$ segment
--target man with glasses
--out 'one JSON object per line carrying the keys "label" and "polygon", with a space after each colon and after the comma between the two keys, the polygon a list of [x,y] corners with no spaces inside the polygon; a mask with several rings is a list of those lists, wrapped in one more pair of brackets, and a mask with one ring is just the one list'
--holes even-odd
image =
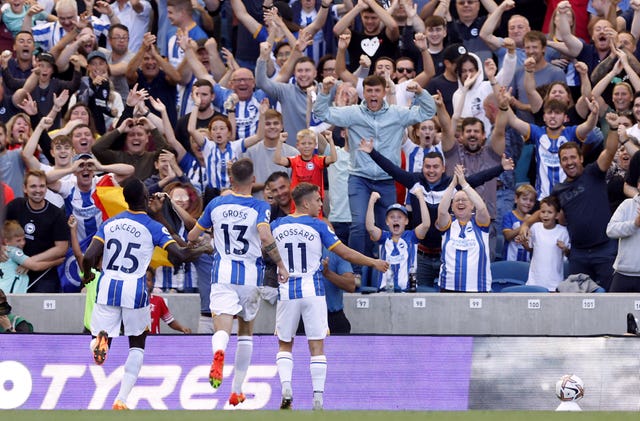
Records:
{"label": "man with glasses", "polygon": [[[254,135],[257,129],[259,117],[259,107],[260,103],[263,99],[267,98],[267,94],[261,90],[255,90],[256,84],[254,76],[251,70],[247,68],[240,68],[235,70],[232,74],[228,88],[223,87],[216,83],[214,86],[214,94],[215,98],[213,102],[215,108],[221,110],[225,116],[235,112],[236,124],[236,139],[241,139]],[[227,101],[234,92],[237,96],[237,104],[233,105]],[[226,108],[225,103],[230,107]]]}
{"label": "man with glasses", "polygon": [[[456,9],[458,18],[448,23],[447,31],[450,43],[461,43],[465,46],[467,50],[472,51],[479,56],[482,62],[487,59],[492,57],[492,51],[488,45],[480,38],[480,31],[487,17],[485,16],[479,16],[480,2],[490,14],[499,6],[492,0],[455,0]],[[438,7],[434,14],[446,18],[449,12],[448,7]]]}
{"label": "man with glasses", "polygon": [[110,67],[111,79],[114,85],[115,89],[121,96],[123,100],[127,98],[129,91],[129,87],[125,76],[127,67],[129,62],[133,58],[134,54],[131,50],[136,50],[141,47],[136,47],[132,49],[129,48],[130,42],[130,33],[128,28],[122,24],[113,24],[109,29],[108,38],[111,49],[104,51],[108,63]]}
{"label": "man with glasses", "polygon": [[[112,12],[118,19],[123,26],[128,29],[128,36],[126,40],[128,44],[128,49],[132,51],[138,50],[142,45],[144,33],[148,30],[152,12],[151,4],[146,0],[117,0],[109,5]],[[112,35],[110,30],[109,35],[109,41],[113,47]]]}

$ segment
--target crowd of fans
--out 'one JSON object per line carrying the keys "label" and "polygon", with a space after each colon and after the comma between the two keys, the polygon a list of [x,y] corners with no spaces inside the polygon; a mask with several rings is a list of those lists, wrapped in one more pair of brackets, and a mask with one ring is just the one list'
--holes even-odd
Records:
{"label": "crowd of fans", "polygon": [[[120,183],[132,175],[142,180],[153,195],[149,210],[182,245],[205,205],[230,187],[228,169],[238,157],[251,157],[255,167],[254,196],[272,203],[272,217],[296,212],[289,191],[303,180],[319,185],[325,202],[324,214],[343,243],[368,255],[381,254],[392,266],[384,276],[353,266],[356,286],[401,291],[437,288],[447,291],[491,291],[491,260],[531,261],[530,283],[553,290],[562,279],[567,255],[569,273],[585,273],[607,291],[640,291],[640,266],[634,256],[639,236],[638,198],[640,119],[640,0],[547,0],[544,18],[539,0],[297,0],[287,1],[197,0],[35,1],[17,0],[1,7],[0,43],[3,93],[0,108],[0,176],[5,207],[0,283],[6,293],[79,291],[77,260],[102,221],[111,216]],[[203,255],[199,260],[176,267],[159,264],[153,271],[154,291],[200,292],[204,324],[208,315],[211,256]],[[330,310],[342,311],[338,300]]]}

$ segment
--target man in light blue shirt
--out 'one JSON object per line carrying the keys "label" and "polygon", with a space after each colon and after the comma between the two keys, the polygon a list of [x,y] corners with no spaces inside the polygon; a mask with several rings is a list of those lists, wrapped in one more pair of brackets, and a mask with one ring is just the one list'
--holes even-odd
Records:
{"label": "man in light blue shirt", "polygon": [[[370,255],[369,250],[365,250],[366,238],[365,222],[366,204],[372,191],[380,192],[381,198],[375,212],[379,227],[383,225],[385,209],[396,202],[396,192],[393,179],[383,170],[365,153],[357,150],[361,139],[372,140],[376,149],[396,165],[400,166],[401,154],[401,145],[405,127],[433,118],[435,111],[435,103],[430,94],[414,81],[408,83],[407,90],[416,94],[411,108],[395,105],[389,105],[384,99],[386,92],[386,80],[376,74],[366,77],[363,83],[364,102],[360,104],[343,107],[330,107],[330,92],[336,81],[333,77],[325,78],[313,110],[319,119],[330,124],[348,128],[350,159],[348,190],[352,221],[350,233],[349,246],[356,250]],[[361,268],[354,264],[354,272],[361,275]]]}

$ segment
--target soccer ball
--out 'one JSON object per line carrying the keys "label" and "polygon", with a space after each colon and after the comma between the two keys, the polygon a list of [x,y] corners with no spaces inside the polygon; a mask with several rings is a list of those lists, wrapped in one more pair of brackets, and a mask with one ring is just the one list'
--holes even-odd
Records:
{"label": "soccer ball", "polygon": [[558,398],[562,401],[576,401],[580,399],[584,396],[584,384],[582,380],[577,376],[572,374],[573,375],[566,375],[562,376],[560,380],[556,383],[556,394]]}

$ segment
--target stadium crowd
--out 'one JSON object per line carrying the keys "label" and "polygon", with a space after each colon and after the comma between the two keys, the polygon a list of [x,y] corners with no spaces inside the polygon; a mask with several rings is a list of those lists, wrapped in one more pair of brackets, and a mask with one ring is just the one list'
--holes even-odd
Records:
{"label": "stadium crowd", "polygon": [[[0,268],[0,286],[7,294],[77,292],[81,289],[80,258],[103,222],[125,208],[120,185],[131,176],[142,180],[153,197],[148,206],[150,215],[164,225],[178,245],[187,247],[187,237],[209,202],[230,189],[230,165],[244,156],[254,161],[252,195],[271,204],[271,219],[297,212],[290,192],[301,182],[315,183],[325,204],[322,213],[342,242],[358,252],[386,260],[391,268],[383,274],[358,265],[346,269],[333,253],[323,269],[330,319],[348,333],[341,305],[342,290],[490,292],[492,260],[531,261],[528,284],[554,290],[567,274],[585,273],[607,292],[640,292],[640,265],[634,255],[639,243],[640,111],[640,0],[547,0],[543,17],[540,0],[291,0],[209,0],[15,1],[2,5],[0,31],[2,94],[0,108],[0,170],[5,220]],[[174,266],[159,252],[152,261],[153,292],[200,292],[202,321],[199,331],[211,331],[209,296],[212,258],[209,254]],[[267,263],[263,297],[276,301],[278,283],[274,263]]]}

